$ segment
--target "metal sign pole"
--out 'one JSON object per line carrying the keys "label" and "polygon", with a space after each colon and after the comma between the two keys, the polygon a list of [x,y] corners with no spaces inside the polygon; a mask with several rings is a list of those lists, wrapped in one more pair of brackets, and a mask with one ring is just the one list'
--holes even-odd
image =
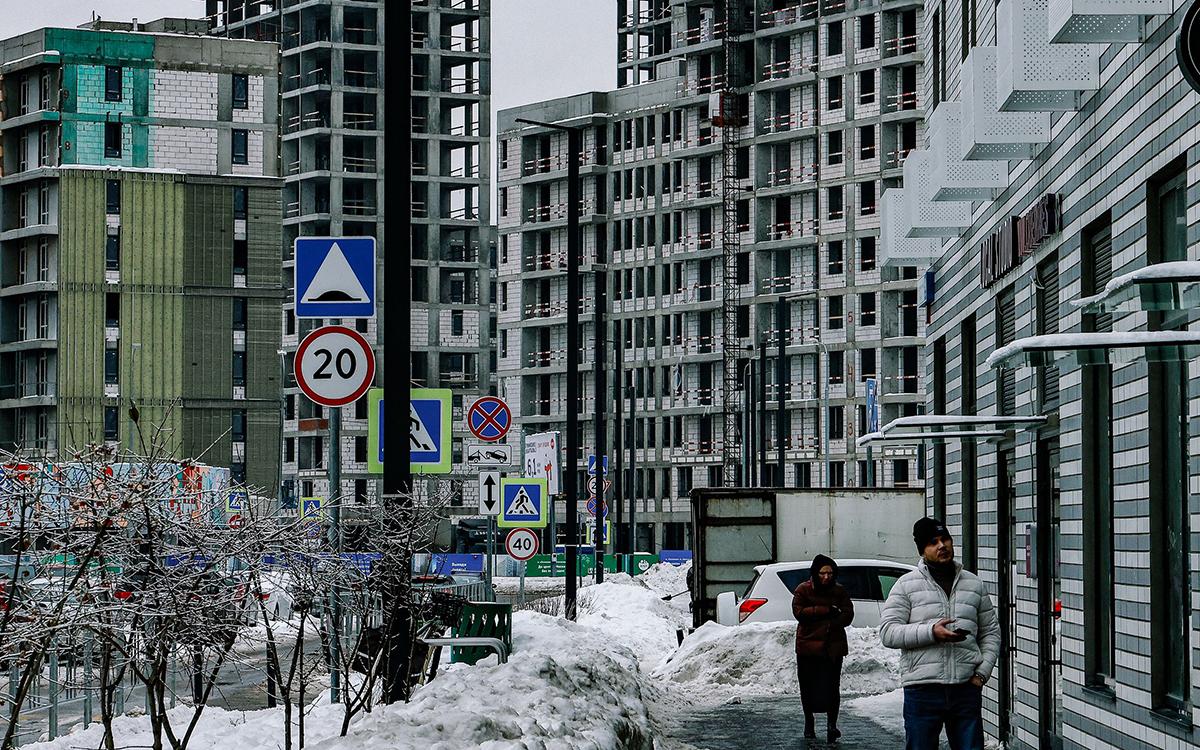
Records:
{"label": "metal sign pole", "polygon": [[[341,492],[340,493],[341,467],[340,463],[341,411],[340,407],[330,407],[329,439],[329,478],[328,503],[330,508],[329,545],[334,553],[338,555],[342,552],[340,518]],[[331,601],[331,617],[333,624],[333,636],[330,640],[330,699],[333,704],[339,703],[340,679],[338,667],[340,660],[341,627],[342,623],[339,591],[336,585],[330,593]]]}

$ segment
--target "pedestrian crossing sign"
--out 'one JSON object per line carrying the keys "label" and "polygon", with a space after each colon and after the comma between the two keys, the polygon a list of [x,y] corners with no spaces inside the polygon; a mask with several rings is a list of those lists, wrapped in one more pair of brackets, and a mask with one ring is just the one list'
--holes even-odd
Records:
{"label": "pedestrian crossing sign", "polygon": [[[411,392],[409,431],[411,471],[415,474],[444,474],[452,471],[452,428],[451,421],[453,394],[450,389],[427,389],[413,388]],[[385,445],[384,427],[385,389],[370,389],[368,396],[368,473],[383,474]]]}
{"label": "pedestrian crossing sign", "polygon": [[543,528],[547,526],[547,504],[549,500],[546,479],[512,478],[501,479],[501,514],[496,521],[499,528],[516,528],[520,527]]}

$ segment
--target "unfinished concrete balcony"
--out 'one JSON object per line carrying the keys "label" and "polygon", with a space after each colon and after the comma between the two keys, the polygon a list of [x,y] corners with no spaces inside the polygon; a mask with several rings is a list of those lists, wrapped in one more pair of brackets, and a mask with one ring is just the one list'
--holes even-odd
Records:
{"label": "unfinished concrete balcony", "polygon": [[1159,15],[1170,15],[1173,10],[1173,0],[1049,0],[1049,28],[1051,41],[1056,44],[1076,43],[1082,44],[1131,43],[1141,42],[1145,37],[1146,21],[1148,16]]}
{"label": "unfinished concrete balcony", "polygon": [[972,223],[972,206],[970,202],[950,201],[933,201],[936,188],[933,178],[933,155],[927,150],[915,150],[909,154],[904,163],[903,172],[904,192],[908,207],[907,216],[910,224],[907,236],[917,238],[946,238],[959,237]]}
{"label": "unfinished concrete balcony", "polygon": [[930,150],[933,157],[931,181],[934,191],[932,197],[933,201],[957,201],[992,200],[1008,186],[1008,165],[1006,161],[994,160],[963,160],[961,143],[963,135],[962,106],[960,102],[942,102],[930,117]]}
{"label": "unfinished concrete balcony", "polygon": [[1000,110],[1010,112],[1064,112],[1079,109],[1084,97],[1099,88],[1099,60],[1101,46],[1086,44],[1053,44],[1050,38],[1049,0],[1003,0],[998,7],[997,28],[997,99]]}
{"label": "unfinished concrete balcony", "polygon": [[1050,140],[1050,114],[1043,112],[1009,112],[1000,110],[997,89],[997,47],[973,47],[963,67],[962,73],[961,100],[962,132],[959,144],[962,158],[968,160],[1021,160],[1034,158]]}

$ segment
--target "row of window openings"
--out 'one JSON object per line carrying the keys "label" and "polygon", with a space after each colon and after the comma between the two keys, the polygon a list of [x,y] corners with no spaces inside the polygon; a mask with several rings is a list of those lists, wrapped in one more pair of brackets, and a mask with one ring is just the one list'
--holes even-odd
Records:
{"label": "row of window openings", "polygon": [[[858,50],[873,49],[876,45],[876,18],[873,13],[857,17],[858,35]],[[826,55],[830,56],[841,55],[844,51],[844,22],[839,20],[831,22],[826,25]]]}
{"label": "row of window openings", "polygon": [[[123,84],[124,80],[124,68],[120,66],[105,66],[105,102],[121,102],[124,98]],[[244,110],[249,108],[249,76],[245,74],[232,74],[232,108]],[[44,75],[44,88],[48,89],[48,81]],[[43,101],[47,100],[49,94],[43,91]]]}
{"label": "row of window openings", "polygon": [[[873,104],[877,102],[876,70],[865,70],[857,73],[858,91],[857,103],[861,105]],[[827,95],[826,102],[829,109],[833,110],[842,109],[844,102],[844,76],[836,75],[827,79]]]}
{"label": "row of window openings", "polygon": [[[123,140],[126,126],[120,122],[106,122],[104,126],[104,158],[109,159],[123,159],[124,149]],[[234,129],[230,131],[231,139],[231,160],[234,165],[249,165],[249,131],[242,129]]]}

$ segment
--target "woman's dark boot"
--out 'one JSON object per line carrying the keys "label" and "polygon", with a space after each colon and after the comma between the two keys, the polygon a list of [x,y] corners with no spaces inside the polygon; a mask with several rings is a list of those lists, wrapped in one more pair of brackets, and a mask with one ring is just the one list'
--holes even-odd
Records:
{"label": "woman's dark boot", "polygon": [[815,730],[815,722],[813,714],[809,713],[805,713],[804,737],[807,739],[815,739],[816,735]]}
{"label": "woman's dark boot", "polygon": [[841,735],[841,731],[836,727],[839,711],[835,708],[829,712],[827,726],[827,742],[830,744],[836,743]]}

